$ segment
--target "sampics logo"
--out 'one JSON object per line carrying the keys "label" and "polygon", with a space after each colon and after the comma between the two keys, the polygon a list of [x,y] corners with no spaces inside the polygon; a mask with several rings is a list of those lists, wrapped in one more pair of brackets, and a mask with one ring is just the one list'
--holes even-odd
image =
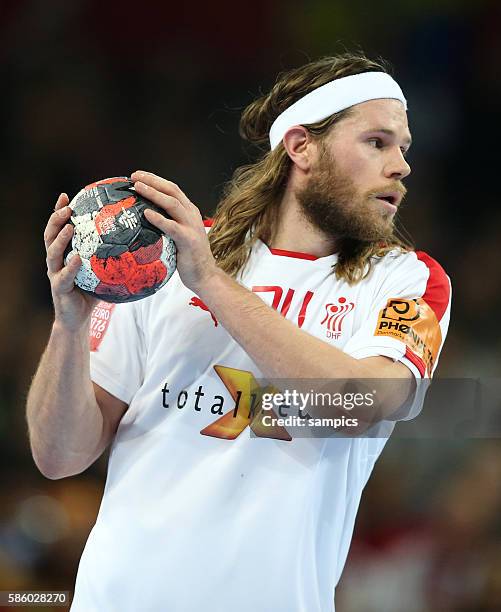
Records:
{"label": "sampics logo", "polygon": [[342,331],[342,325],[347,315],[355,308],[355,304],[352,302],[347,302],[346,297],[339,297],[336,303],[329,303],[325,305],[326,314],[320,325],[326,325],[326,337],[336,339],[340,338]]}
{"label": "sampics logo", "polygon": [[162,396],[162,406],[166,409],[188,409],[197,412],[208,411],[214,415],[221,415],[216,420],[201,430],[200,434],[228,440],[235,440],[248,426],[257,437],[263,437],[291,441],[291,437],[284,427],[276,426],[272,427],[263,425],[262,420],[264,415],[262,407],[262,395],[276,391],[270,387],[261,388],[251,372],[219,365],[215,365],[214,369],[217,374],[231,396],[233,405],[230,410],[225,412],[225,398],[221,395],[208,395],[201,384],[196,391],[182,390],[176,393],[170,389],[167,382],[161,390]]}

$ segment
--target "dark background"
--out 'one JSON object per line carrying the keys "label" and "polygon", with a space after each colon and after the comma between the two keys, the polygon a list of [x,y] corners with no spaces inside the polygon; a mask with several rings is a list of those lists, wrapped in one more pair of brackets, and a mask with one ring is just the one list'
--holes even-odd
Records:
{"label": "dark background", "polygon": [[[439,260],[453,280],[453,311],[449,334],[437,373],[441,377],[498,377],[501,345],[497,324],[501,304],[499,174],[500,161],[501,41],[501,3],[481,0],[381,0],[376,3],[334,0],[185,3],[79,0],[1,0],[0,5],[0,78],[2,235],[0,325],[1,334],[0,445],[0,589],[72,589],[79,556],[98,509],[106,466],[104,459],[82,476],[60,481],[45,480],[34,468],[27,443],[24,406],[28,385],[49,334],[52,312],[42,237],[43,229],[61,190],[73,196],[85,183],[146,168],[178,183],[207,216],[213,211],[222,187],[237,166],[251,158],[238,137],[238,114],[255,96],[271,86],[277,73],[321,56],[361,48],[369,55],[390,59],[409,104],[409,120],[414,142],[409,158],[412,169],[401,220],[418,247]],[[449,439],[389,441],[365,492],[348,563],[339,588],[338,612],[480,612],[501,610],[501,445],[498,439]]]}

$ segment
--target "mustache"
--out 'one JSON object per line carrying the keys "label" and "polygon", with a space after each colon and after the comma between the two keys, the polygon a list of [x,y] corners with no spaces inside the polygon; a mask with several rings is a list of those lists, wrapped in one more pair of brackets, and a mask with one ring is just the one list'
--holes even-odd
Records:
{"label": "mustache", "polygon": [[367,195],[367,197],[372,197],[378,194],[390,191],[394,191],[398,192],[401,196],[401,201],[403,202],[408,190],[403,184],[399,182],[394,183],[385,185],[380,187],[376,189],[372,189]]}

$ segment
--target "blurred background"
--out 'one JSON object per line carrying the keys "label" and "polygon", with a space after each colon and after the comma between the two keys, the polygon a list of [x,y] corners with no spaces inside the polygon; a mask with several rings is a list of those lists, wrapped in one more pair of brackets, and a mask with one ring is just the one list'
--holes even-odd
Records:
{"label": "blurred background", "polygon": [[[434,256],[451,276],[454,290],[451,326],[437,375],[441,377],[499,377],[501,338],[495,324],[501,305],[501,210],[496,178],[500,162],[501,44],[501,4],[495,0],[380,0],[376,4],[358,0],[260,0],[239,4],[226,0],[207,3],[185,3],[79,0],[0,0],[1,166],[3,216],[0,269],[4,289],[0,307],[1,348],[0,431],[0,590],[73,589],[78,560],[99,507],[106,469],[105,457],[82,476],[60,481],[47,481],[34,468],[27,442],[24,407],[29,382],[48,337],[52,313],[42,237],[43,229],[61,190],[72,196],[86,183],[144,168],[176,181],[207,216],[213,211],[223,185],[236,167],[250,159],[238,136],[239,113],[254,97],[271,86],[277,73],[321,56],[361,48],[369,55],[388,58],[409,101],[409,119],[414,141],[409,160],[413,169],[401,221],[419,247]],[[390,439],[364,494],[349,558],[337,594],[337,612],[492,612],[501,608],[501,444],[499,439],[449,439],[438,440]]]}

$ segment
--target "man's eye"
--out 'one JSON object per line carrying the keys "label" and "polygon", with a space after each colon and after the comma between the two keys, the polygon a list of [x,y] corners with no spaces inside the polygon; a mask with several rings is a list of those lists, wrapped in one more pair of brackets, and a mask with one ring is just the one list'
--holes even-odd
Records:
{"label": "man's eye", "polygon": [[383,144],[381,139],[379,138],[371,138],[368,142],[375,148],[382,148]]}
{"label": "man's eye", "polygon": [[408,150],[402,147],[401,146],[401,151],[404,158],[405,159],[407,158],[408,154]]}

